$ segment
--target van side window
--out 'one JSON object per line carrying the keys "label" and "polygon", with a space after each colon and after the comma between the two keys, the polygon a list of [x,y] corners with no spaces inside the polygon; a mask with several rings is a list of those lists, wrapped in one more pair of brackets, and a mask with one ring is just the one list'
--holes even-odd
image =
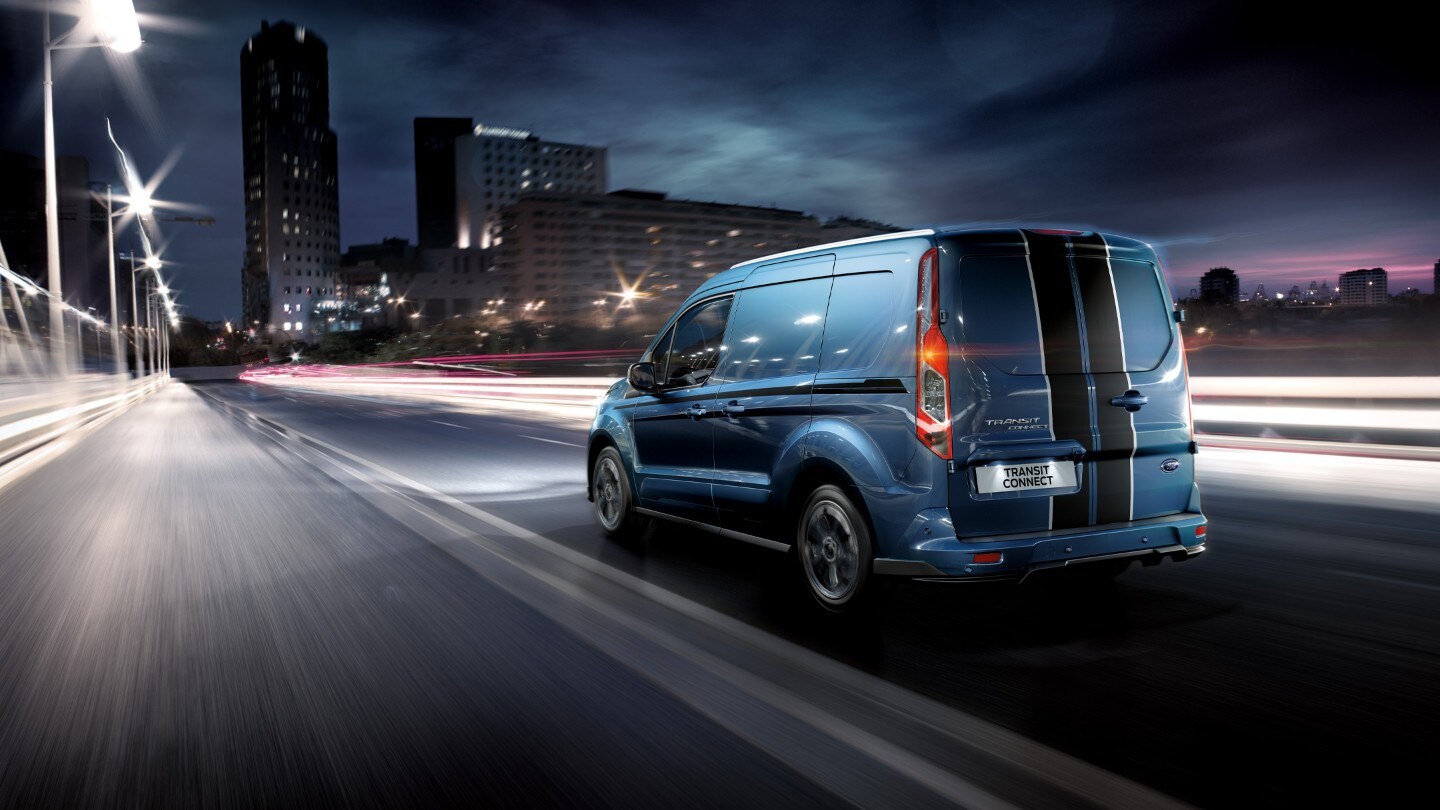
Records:
{"label": "van side window", "polygon": [[725,297],[700,304],[683,314],[673,329],[674,337],[665,356],[663,367],[657,369],[659,379],[663,380],[666,387],[683,387],[703,384],[714,372],[732,302],[731,298]]}
{"label": "van side window", "polygon": [[738,293],[737,311],[727,338],[719,373],[726,381],[763,379],[802,374],[813,374],[817,371],[825,313],[831,281],[828,277],[746,289]]}
{"label": "van side window", "polygon": [[1114,258],[1110,264],[1123,325],[1123,342],[1125,351],[1127,372],[1151,371],[1161,363],[1171,346],[1171,307],[1162,291],[1155,266],[1149,263]]}
{"label": "van side window", "polygon": [[[885,345],[897,323],[896,302],[897,278],[892,272],[883,272],[841,276],[835,278],[826,320],[823,350],[820,363],[820,371],[870,367]],[[899,319],[898,323],[913,329],[913,315],[906,319]],[[913,342],[913,335],[904,334],[904,341]]]}

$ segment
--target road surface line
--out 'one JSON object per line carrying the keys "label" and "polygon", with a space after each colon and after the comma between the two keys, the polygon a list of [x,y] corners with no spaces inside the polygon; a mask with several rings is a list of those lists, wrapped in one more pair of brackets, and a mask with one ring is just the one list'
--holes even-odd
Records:
{"label": "road surface line", "polygon": [[[657,602],[674,611],[793,666],[812,673],[941,732],[955,742],[1001,760],[1043,782],[1104,806],[1161,807],[1185,807],[1178,800],[988,721],[940,703],[816,653],[575,551],[535,532],[487,512],[323,440],[286,427],[286,433],[325,453],[334,454],[398,484],[401,489],[385,487],[436,522],[465,530],[403,490],[416,493],[535,546],[571,564]],[[481,536],[468,540],[471,546],[506,560],[493,539]],[[786,693],[785,703],[776,707],[792,714],[798,701],[794,693]],[[935,767],[920,757],[903,752],[918,767]],[[524,572],[545,581],[533,567],[521,567]],[[265,417],[256,417],[260,423],[278,429]],[[664,634],[656,628],[646,628],[647,633]],[[225,403],[227,407],[246,413],[242,408]],[[875,760],[885,762],[887,757],[876,754]],[[486,541],[498,548],[491,548],[476,540]]]}
{"label": "road surface line", "polygon": [[472,428],[439,420],[430,419],[430,422],[441,425],[452,427],[454,428],[470,430]]}
{"label": "road surface line", "polygon": [[1423,589],[1440,591],[1440,585],[1402,579],[1397,577],[1370,574],[1340,569],[1328,569],[1333,573],[1349,577],[1390,584],[1404,585]]}
{"label": "road surface line", "polygon": [[579,448],[583,448],[585,446],[576,443],[550,439],[524,434],[517,434],[524,438],[528,438],[537,441],[560,445]]}

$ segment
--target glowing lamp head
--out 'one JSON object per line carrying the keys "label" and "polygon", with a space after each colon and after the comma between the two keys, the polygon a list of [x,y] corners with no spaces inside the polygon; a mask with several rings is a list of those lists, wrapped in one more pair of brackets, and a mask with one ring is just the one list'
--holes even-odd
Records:
{"label": "glowing lamp head", "polygon": [[160,269],[162,265],[161,261],[158,257],[152,256],[145,259],[145,266],[152,270],[156,270]]}
{"label": "glowing lamp head", "polygon": [[142,43],[137,17],[132,0],[89,0],[90,18],[97,30],[100,39],[115,52],[128,53],[137,50]]}

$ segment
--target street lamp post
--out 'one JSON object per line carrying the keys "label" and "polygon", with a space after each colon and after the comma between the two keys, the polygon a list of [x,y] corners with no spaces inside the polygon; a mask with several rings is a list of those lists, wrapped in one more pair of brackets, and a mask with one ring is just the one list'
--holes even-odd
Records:
{"label": "street lamp post", "polygon": [[72,31],[56,39],[51,39],[50,18],[50,5],[47,1],[43,16],[43,103],[44,125],[47,279],[50,293],[50,323],[51,353],[54,374],[63,377],[69,373],[63,326],[64,310],[59,249],[58,190],[53,105],[52,51],[57,49],[102,46],[108,46],[119,52],[133,52],[141,43],[137,20],[131,0],[110,0],[97,7],[102,38],[99,42],[66,45],[62,44]]}
{"label": "street lamp post", "polygon": [[106,213],[109,278],[109,293],[111,329],[111,341],[115,375],[123,375],[126,370],[126,362],[122,349],[122,338],[120,332],[120,320],[118,307],[116,279],[112,185],[106,184]]}
{"label": "street lamp post", "polygon": [[137,380],[145,376],[144,337],[140,331],[135,260],[133,247],[129,255],[131,278],[132,304],[131,308],[132,322],[132,339],[135,348],[136,376]]}

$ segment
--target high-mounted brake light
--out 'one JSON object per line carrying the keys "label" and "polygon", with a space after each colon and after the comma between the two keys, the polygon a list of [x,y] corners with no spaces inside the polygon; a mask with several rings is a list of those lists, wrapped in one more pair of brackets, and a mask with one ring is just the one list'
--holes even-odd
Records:
{"label": "high-mounted brake light", "polygon": [[932,248],[923,255],[919,264],[918,277],[916,339],[917,372],[916,387],[916,421],[917,437],[935,454],[948,461],[952,456],[949,398],[949,347],[939,328],[938,249]]}

